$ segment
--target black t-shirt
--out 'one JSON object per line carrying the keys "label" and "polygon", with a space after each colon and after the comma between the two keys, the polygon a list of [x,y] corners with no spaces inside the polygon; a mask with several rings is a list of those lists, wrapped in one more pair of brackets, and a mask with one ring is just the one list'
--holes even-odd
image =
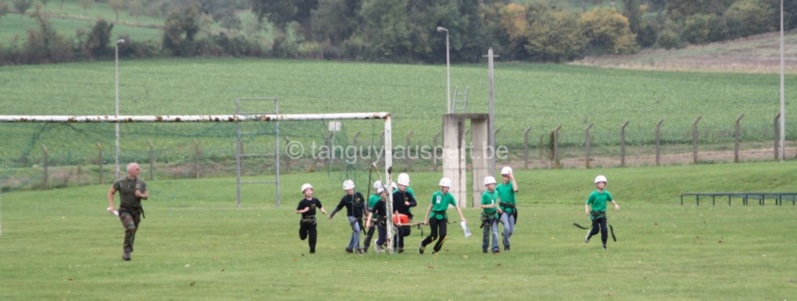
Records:
{"label": "black t-shirt", "polygon": [[[393,194],[393,209],[399,213],[408,215],[411,219],[413,216],[410,210],[411,207],[416,207],[417,203],[412,194],[407,191],[403,192],[399,190],[395,190]],[[409,205],[405,205],[405,201],[409,201]]]}
{"label": "black t-shirt", "polygon": [[374,206],[372,210],[373,216],[377,218],[383,218],[387,216],[387,212],[385,203],[383,200],[379,200]]}
{"label": "black t-shirt", "polygon": [[352,195],[346,194],[340,201],[336,208],[329,216],[334,216],[335,213],[339,211],[346,206],[347,216],[352,216],[356,218],[362,218],[363,216],[364,209],[366,205],[364,198],[361,193],[356,192]]}
{"label": "black t-shirt", "polygon": [[322,208],[322,205],[320,201],[316,198],[312,198],[312,200],[308,200],[304,197],[299,203],[296,210],[302,210],[309,207],[311,209],[301,214],[303,219],[304,218],[314,217],[316,213],[316,208]]}

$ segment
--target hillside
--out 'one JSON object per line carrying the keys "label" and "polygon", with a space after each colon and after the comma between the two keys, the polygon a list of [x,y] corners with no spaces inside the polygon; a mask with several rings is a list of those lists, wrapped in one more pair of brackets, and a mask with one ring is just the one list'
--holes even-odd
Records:
{"label": "hillside", "polygon": [[[718,42],[705,45],[694,45],[679,49],[666,50],[662,49],[645,49],[634,55],[612,56],[590,56],[570,64],[626,69],[681,71],[701,71],[751,73],[780,73],[780,37],[778,32],[773,32],[730,41]],[[784,33],[784,57],[786,73],[793,74],[797,73],[797,29]]]}

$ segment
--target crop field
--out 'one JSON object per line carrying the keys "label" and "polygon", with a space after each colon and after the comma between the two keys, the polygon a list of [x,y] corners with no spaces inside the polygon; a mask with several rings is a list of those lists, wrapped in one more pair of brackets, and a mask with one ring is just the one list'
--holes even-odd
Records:
{"label": "crop field", "polygon": [[[501,63],[496,66],[496,125],[499,143],[517,145],[521,143],[523,131],[530,126],[535,134],[547,133],[561,124],[563,133],[581,133],[588,124],[593,123],[595,135],[607,137],[593,140],[598,144],[615,143],[621,125],[628,120],[631,136],[650,141],[656,121],[664,120],[663,131],[680,136],[691,129],[692,122],[701,115],[700,126],[711,131],[732,131],[735,118],[744,113],[743,123],[752,132],[770,129],[774,115],[779,111],[778,76],[762,74],[730,74],[612,70],[588,67],[510,63]],[[401,137],[412,131],[417,140],[430,141],[440,130],[441,115],[446,111],[445,66],[435,66],[240,59],[123,60],[120,65],[120,113],[133,115],[224,114],[234,112],[234,99],[239,96],[267,96],[280,98],[280,113],[358,112],[383,111],[391,112],[395,120],[395,134]],[[114,67],[112,61],[41,66],[16,66],[0,69],[0,91],[4,96],[0,102],[6,114],[100,115],[114,113]],[[484,113],[488,111],[487,67],[479,65],[454,65],[452,69],[452,87],[469,88],[468,112]],[[792,87],[787,84],[786,95],[791,95]],[[793,82],[795,77],[790,74],[786,83]],[[787,102],[787,113],[795,105]]]}
{"label": "crop field", "polygon": [[[265,299],[270,300],[343,300],[376,298],[387,300],[480,300],[494,298],[514,300],[791,300],[797,287],[797,277],[792,271],[797,262],[790,252],[796,242],[794,234],[796,208],[790,201],[778,207],[770,201],[764,206],[742,206],[738,199],[731,204],[679,204],[678,193],[693,191],[793,191],[795,168],[793,162],[633,168],[519,171],[520,217],[510,251],[494,255],[481,253],[481,232],[477,225],[479,209],[463,209],[474,236],[466,239],[452,224],[442,253],[419,255],[416,249],[422,232],[414,227],[403,254],[348,255],[343,250],[350,234],[343,211],[330,220],[321,216],[317,254],[309,255],[306,242],[298,239],[298,216],[292,211],[299,197],[298,188],[304,181],[316,184],[316,195],[330,212],[344,192],[321,172],[285,176],[285,196],[278,207],[266,191],[250,186],[240,208],[235,207],[233,179],[225,178],[148,182],[152,197],[145,202],[146,215],[138,233],[132,262],[121,261],[122,228],[115,218],[105,213],[107,185],[96,185],[54,190],[10,192],[0,196],[0,300],[106,300],[110,299],[211,300]],[[597,173],[606,174],[621,211],[609,213],[609,223],[614,226],[618,242],[609,241],[607,251],[601,249],[599,236],[584,244],[584,231],[571,226],[571,222],[588,223],[582,203],[593,187],[591,181]],[[422,214],[439,175],[435,173],[412,173],[412,185],[420,199],[415,214]]]}

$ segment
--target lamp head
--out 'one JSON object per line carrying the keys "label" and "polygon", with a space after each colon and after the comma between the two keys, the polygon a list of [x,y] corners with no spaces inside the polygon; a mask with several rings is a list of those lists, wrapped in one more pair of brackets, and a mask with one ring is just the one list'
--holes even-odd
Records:
{"label": "lamp head", "polygon": [[440,26],[438,26],[437,29],[438,32],[448,32],[448,29]]}
{"label": "lamp head", "polygon": [[125,43],[125,40],[124,39],[120,39],[116,41],[116,44],[120,44]]}

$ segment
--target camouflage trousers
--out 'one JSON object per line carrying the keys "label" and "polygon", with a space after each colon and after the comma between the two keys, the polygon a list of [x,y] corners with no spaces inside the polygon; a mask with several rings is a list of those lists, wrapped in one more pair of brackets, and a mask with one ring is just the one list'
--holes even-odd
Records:
{"label": "camouflage trousers", "polygon": [[120,207],[119,212],[119,218],[123,227],[125,230],[123,245],[123,250],[126,252],[132,252],[134,244],[136,232],[139,226],[143,212],[143,208],[132,208]]}

